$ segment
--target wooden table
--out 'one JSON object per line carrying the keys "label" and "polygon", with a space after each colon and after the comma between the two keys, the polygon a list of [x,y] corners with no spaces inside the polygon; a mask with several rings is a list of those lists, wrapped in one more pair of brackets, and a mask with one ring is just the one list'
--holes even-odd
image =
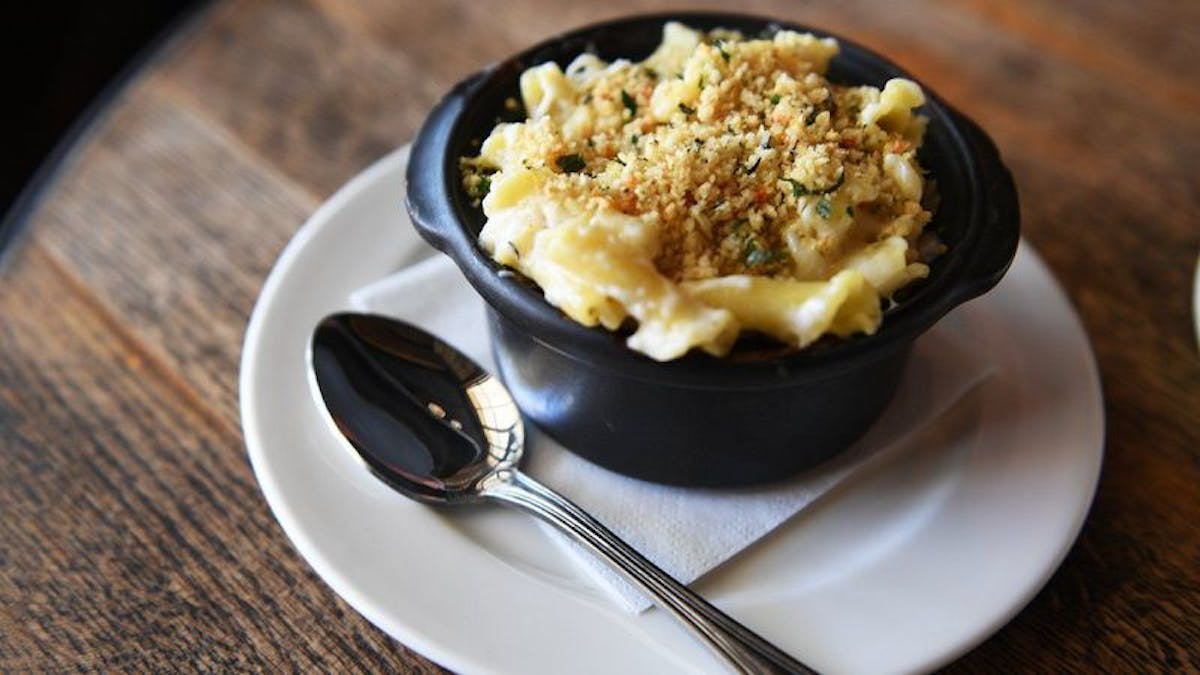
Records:
{"label": "wooden table", "polygon": [[[78,143],[0,274],[0,670],[67,669],[440,670],[368,624],[329,590],[298,557],[267,509],[246,459],[237,408],[237,362],[247,317],[269,267],[295,229],[337,186],[411,136],[434,101],[458,78],[537,39],[592,20],[641,10],[650,4],[631,0],[599,3],[343,0],[220,2],[191,21],[145,66]],[[982,124],[996,139],[1020,184],[1026,236],[1051,265],[1082,315],[1095,347],[1105,385],[1108,454],[1095,504],[1076,546],[1049,584],[1018,617],[950,669],[959,672],[1179,671],[1200,669],[1200,365],[1191,314],[1191,284],[1200,240],[1200,5],[1164,0],[1136,3],[962,0],[801,4],[748,0],[738,6],[850,35],[894,59]]]}

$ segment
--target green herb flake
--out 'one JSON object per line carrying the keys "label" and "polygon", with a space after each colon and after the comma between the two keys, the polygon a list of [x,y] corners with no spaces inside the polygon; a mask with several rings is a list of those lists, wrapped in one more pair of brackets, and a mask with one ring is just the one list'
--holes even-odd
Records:
{"label": "green herb flake", "polygon": [[625,90],[621,90],[621,99],[623,104],[630,112],[632,116],[636,116],[638,107],[635,99],[629,94]]}
{"label": "green herb flake", "polygon": [[633,134],[630,138],[630,142],[631,144],[636,146],[640,137],[636,134]]}
{"label": "green herb flake", "polygon": [[782,97],[778,94],[774,94],[769,98],[771,105],[775,105],[779,103]]}
{"label": "green herb flake", "polygon": [[726,51],[724,41],[717,41],[715,44],[721,56],[727,64],[730,62],[731,56],[728,51]]}
{"label": "green herb flake", "polygon": [[752,268],[775,263],[786,259],[787,254],[782,251],[760,248],[753,240],[749,240],[746,245],[744,259],[745,264],[748,268]]}
{"label": "green herb flake", "polygon": [[782,179],[791,184],[792,190],[792,196],[798,198],[810,194],[810,190],[802,183],[796,180],[788,178]]}
{"label": "green herb flake", "polygon": [[751,247],[751,250],[746,254],[745,262],[748,267],[756,267],[765,264],[769,261],[770,252],[756,247]]}
{"label": "green herb flake", "polygon": [[815,208],[818,215],[827,220],[830,218],[832,211],[832,203],[826,198],[821,198],[817,203]]}
{"label": "green herb flake", "polygon": [[475,196],[481,200],[486,197],[490,190],[491,184],[491,180],[490,176],[483,175],[485,176],[480,176],[475,186]]}
{"label": "green herb flake", "polygon": [[564,173],[575,173],[581,171],[585,168],[586,164],[583,158],[578,154],[562,155],[556,158],[555,163]]}
{"label": "green herb flake", "polygon": [[680,110],[687,115],[695,114],[696,110],[680,102],[678,105],[679,110]]}

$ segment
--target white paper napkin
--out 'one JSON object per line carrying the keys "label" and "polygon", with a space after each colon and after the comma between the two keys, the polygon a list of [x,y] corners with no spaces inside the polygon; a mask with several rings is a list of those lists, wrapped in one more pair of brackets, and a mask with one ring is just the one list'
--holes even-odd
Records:
{"label": "white paper napkin", "polygon": [[[658,485],[615,474],[569,453],[542,434],[533,433],[522,470],[577,503],[657,565],[685,584],[693,581],[748,547],[863,467],[902,450],[909,438],[933,425],[956,402],[993,372],[990,360],[955,331],[939,325],[918,341],[896,397],[879,421],[849,451],[791,480],[764,487],[728,490],[682,488]],[[356,310],[383,314],[410,321],[443,338],[494,372],[482,301],[447,257],[437,256],[357,291],[350,300]],[[628,612],[641,612],[650,606],[649,600],[590,554],[554,530],[554,540],[561,542],[589,576]]]}

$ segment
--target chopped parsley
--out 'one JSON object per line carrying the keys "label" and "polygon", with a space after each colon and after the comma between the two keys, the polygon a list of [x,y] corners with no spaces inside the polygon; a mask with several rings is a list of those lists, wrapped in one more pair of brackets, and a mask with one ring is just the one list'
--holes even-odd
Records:
{"label": "chopped parsley", "polygon": [[771,104],[774,105],[779,103],[782,97],[778,94],[774,94],[769,99]]}
{"label": "chopped parsley", "polygon": [[760,248],[754,240],[748,240],[744,252],[744,261],[746,266],[752,268],[775,263],[786,259],[787,255],[784,251]]}
{"label": "chopped parsley", "polygon": [[[820,189],[816,189],[810,188],[799,181],[786,177],[781,180],[788,182],[792,187],[792,196],[796,198],[812,194],[823,195],[836,191],[844,182],[845,178],[844,168],[834,183],[826,188]],[[821,211],[819,204],[817,212]],[[821,214],[827,218],[827,215]]]}
{"label": "chopped parsley", "polygon": [[475,185],[474,192],[475,197],[481,200],[485,198],[490,191],[491,181],[490,176],[484,175],[479,177],[479,179]]}
{"label": "chopped parsley", "polygon": [[636,116],[638,108],[636,100],[629,94],[625,90],[621,90],[621,97],[623,105],[629,110],[632,116]]}
{"label": "chopped parsley", "polygon": [[491,175],[483,174],[475,178],[475,181],[467,187],[467,191],[472,198],[482,202],[492,188],[492,179]]}
{"label": "chopped parsley", "polygon": [[679,110],[680,110],[687,115],[695,114],[696,110],[680,102],[678,105]]}
{"label": "chopped parsley", "polygon": [[636,134],[632,134],[630,138],[630,142],[631,144],[636,146],[640,137]]}
{"label": "chopped parsley", "polygon": [[575,173],[581,171],[585,168],[586,164],[583,158],[578,154],[562,155],[556,158],[555,163],[564,173]]}
{"label": "chopped parsley", "polygon": [[790,178],[782,179],[792,185],[792,196],[798,198],[810,194],[810,190],[805,185],[798,181]]}
{"label": "chopped parsley", "polygon": [[815,208],[817,213],[824,219],[828,220],[830,218],[832,211],[832,203],[826,198],[822,197],[817,203]]}
{"label": "chopped parsley", "polygon": [[731,56],[725,48],[725,43],[722,41],[717,41],[715,44],[721,56],[727,64],[730,62]]}

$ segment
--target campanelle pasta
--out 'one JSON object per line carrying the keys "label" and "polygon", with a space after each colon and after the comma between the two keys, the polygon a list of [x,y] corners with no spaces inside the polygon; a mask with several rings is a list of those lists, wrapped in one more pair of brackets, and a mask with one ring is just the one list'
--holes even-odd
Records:
{"label": "campanelle pasta", "polygon": [[926,121],[912,111],[925,101],[919,86],[908,80],[892,79],[882,88],[833,85],[823,75],[838,49],[836,41],[782,30],[769,39],[745,39],[732,32],[701,33],[671,22],[658,49],[640,64],[622,60],[607,63],[586,53],[563,70],[554,62],[532,67],[519,80],[526,121],[498,125],[482,144],[478,158],[463,159],[465,187],[480,200],[487,220],[478,241],[497,262],[520,271],[541,286],[548,301],[578,323],[614,330],[633,322],[628,346],[657,360],[671,360],[696,348],[721,357],[744,331],[760,332],[801,348],[828,334],[842,337],[876,331],[882,319],[881,300],[929,271],[916,252],[933,248],[918,242],[931,215],[921,204],[927,187],[916,159]]}

